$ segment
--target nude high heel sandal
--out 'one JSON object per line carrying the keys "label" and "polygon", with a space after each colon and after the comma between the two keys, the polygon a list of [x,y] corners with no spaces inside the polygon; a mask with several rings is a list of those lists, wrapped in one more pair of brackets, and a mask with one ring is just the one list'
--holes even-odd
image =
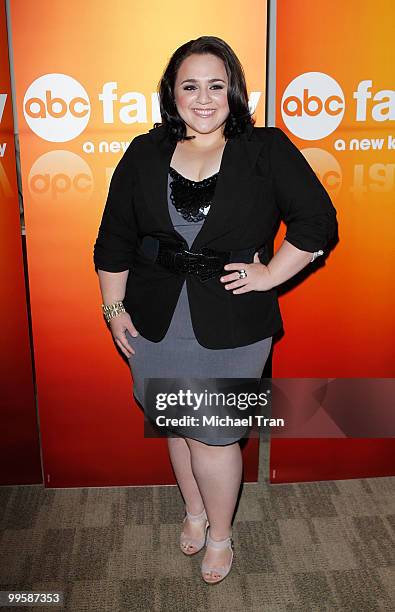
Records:
{"label": "nude high heel sandal", "polygon": [[[196,554],[198,552],[205,546],[208,523],[207,517],[205,509],[200,514],[196,515],[190,514],[187,510],[185,516],[183,520],[183,524],[187,519],[193,522],[204,522],[204,534],[202,538],[195,538],[188,536],[183,532],[181,533],[180,538],[180,547],[183,553],[189,556]],[[187,549],[191,546],[195,548],[191,551]]]}
{"label": "nude high heel sandal", "polygon": [[[202,577],[204,581],[208,584],[217,584],[223,580],[229,573],[231,569],[233,561],[234,553],[234,546],[232,537],[229,537],[224,540],[218,541],[213,540],[210,536],[209,529],[207,533],[207,538],[206,547],[210,546],[216,549],[220,550],[228,548],[231,549],[231,558],[229,564],[226,566],[214,567],[210,566],[206,563],[202,562],[201,567]],[[219,575],[219,578],[213,579],[214,580],[208,579],[203,575],[206,573],[214,573]]]}

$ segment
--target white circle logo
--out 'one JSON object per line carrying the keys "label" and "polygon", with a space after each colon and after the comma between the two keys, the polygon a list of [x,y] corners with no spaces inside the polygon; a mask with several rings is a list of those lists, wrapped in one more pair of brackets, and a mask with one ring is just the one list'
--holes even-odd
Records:
{"label": "white circle logo", "polygon": [[25,118],[32,131],[45,140],[52,142],[64,142],[69,141],[80,135],[86,127],[89,121],[91,109],[88,94],[79,82],[68,75],[54,73],[44,75],[35,80],[29,87],[26,92],[23,103],[23,109]]}
{"label": "white circle logo", "polygon": [[51,211],[54,204],[66,206],[63,210],[69,211],[71,207],[81,211],[81,203],[88,200],[91,196],[94,184],[92,172],[86,161],[73,152],[57,149],[45,153],[35,160],[29,172],[28,183],[31,195],[34,201],[42,204],[51,205]]}
{"label": "white circle logo", "polygon": [[343,92],[339,84],[331,77],[326,74],[318,72],[308,72],[298,76],[289,83],[284,92],[281,102],[281,111],[283,120],[286,126],[295,136],[307,140],[317,140],[325,137],[332,133],[341,123],[345,109],[345,101]]}

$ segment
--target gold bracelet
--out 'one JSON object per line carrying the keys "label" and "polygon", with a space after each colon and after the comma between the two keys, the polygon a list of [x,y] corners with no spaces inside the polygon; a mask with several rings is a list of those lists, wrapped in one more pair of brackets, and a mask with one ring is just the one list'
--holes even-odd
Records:
{"label": "gold bracelet", "polygon": [[101,305],[105,319],[108,322],[113,318],[117,316],[122,313],[126,312],[123,302],[120,300],[108,305],[104,305],[104,304]]}

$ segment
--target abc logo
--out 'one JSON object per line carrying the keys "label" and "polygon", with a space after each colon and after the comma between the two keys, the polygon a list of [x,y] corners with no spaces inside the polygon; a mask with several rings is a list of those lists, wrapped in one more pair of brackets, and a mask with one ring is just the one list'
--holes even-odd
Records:
{"label": "abc logo", "polygon": [[320,72],[309,72],[300,75],[290,82],[284,92],[281,102],[281,111],[283,120],[288,129],[297,137],[307,140],[317,140],[325,137],[332,133],[340,124],[344,114],[345,108],[344,94],[340,86],[332,77]]}
{"label": "abc logo", "polygon": [[69,141],[81,134],[86,127],[90,117],[90,101],[86,91],[78,81],[68,75],[54,73],[41,76],[31,84],[26,92],[23,103],[23,109],[25,118],[32,131],[45,140],[52,142],[64,142]]}
{"label": "abc logo", "polygon": [[30,193],[34,201],[42,204],[51,205],[50,211],[54,203],[65,206],[64,210],[72,210],[76,209],[81,212],[81,203],[90,199],[94,186],[94,182],[92,172],[85,160],[75,153],[65,150],[52,150],[42,155],[34,161],[29,173],[28,182]]}

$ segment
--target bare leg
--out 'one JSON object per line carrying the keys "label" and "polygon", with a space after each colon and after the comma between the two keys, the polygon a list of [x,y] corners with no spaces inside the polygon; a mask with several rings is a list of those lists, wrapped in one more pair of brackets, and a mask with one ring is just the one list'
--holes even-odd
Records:
{"label": "bare leg", "polygon": [[169,453],[175,475],[180,489],[186,505],[186,509],[193,514],[200,514],[204,508],[204,503],[192,470],[191,461],[191,453],[185,439],[183,438],[174,438],[168,437],[168,443]]}
{"label": "bare leg", "polygon": [[[200,514],[204,508],[203,500],[197,483],[192,470],[191,461],[191,453],[185,439],[176,437],[168,437],[168,446],[170,458],[177,481],[179,487],[185,503],[186,509],[192,514]],[[193,522],[186,519],[183,528],[184,535],[199,539],[204,535],[205,522]],[[187,547],[188,552],[194,552],[195,548],[192,544]]]}
{"label": "bare leg", "polygon": [[[240,445],[236,443],[225,446],[212,446],[187,438],[186,440],[191,452],[191,466],[204,502],[210,525],[210,535],[213,540],[222,540],[228,537],[231,532],[232,519],[240,487],[242,474],[242,457]],[[205,553],[204,562],[215,567],[229,564],[231,553],[230,549],[218,550],[208,546]],[[216,578],[220,576],[215,573],[207,574],[207,578]]]}

